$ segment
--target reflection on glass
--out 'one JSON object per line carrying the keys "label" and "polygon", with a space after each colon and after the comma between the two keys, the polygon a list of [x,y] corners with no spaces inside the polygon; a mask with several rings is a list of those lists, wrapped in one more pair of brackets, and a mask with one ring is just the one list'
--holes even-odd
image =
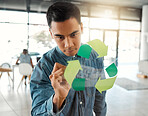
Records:
{"label": "reflection on glass", "polygon": [[87,28],[83,28],[83,32],[81,36],[81,42],[83,43],[87,43],[89,40],[89,29]]}
{"label": "reflection on glass", "polygon": [[0,50],[1,48],[0,52],[1,56],[4,56],[0,58],[0,64],[4,62],[13,63],[12,60],[13,57],[17,57],[17,53],[18,54],[22,52],[22,49],[27,48],[27,25],[23,24],[14,24],[0,23],[0,34],[1,32],[0,36],[1,40],[0,38]]}
{"label": "reflection on glass", "polygon": [[45,14],[41,13],[29,13],[29,23],[34,24],[38,24],[47,25],[47,23],[46,14],[44,13]]}
{"label": "reflection on glass", "polygon": [[134,21],[125,21],[121,20],[120,23],[120,29],[134,30],[140,30],[140,22]]}
{"label": "reflection on glass", "polygon": [[13,11],[7,11],[3,10],[5,11],[1,10],[0,11],[0,15],[1,19],[0,17],[0,22],[8,22],[19,23],[23,23],[27,24],[28,16],[27,12]]}
{"label": "reflection on glass", "polygon": [[83,25],[83,27],[87,27],[88,29],[89,23],[89,18],[87,17],[81,17],[81,21]]}
{"label": "reflection on glass", "polygon": [[102,17],[107,17],[114,18],[118,18],[118,11],[119,11],[117,7],[111,6],[95,5],[97,6],[93,5],[90,9],[90,16],[94,16],[97,17],[95,16]]}
{"label": "reflection on glass", "polygon": [[116,63],[116,49],[117,35],[117,31],[105,31],[105,41],[104,42],[106,46],[107,44],[108,48],[108,52],[107,56],[104,57],[104,65],[107,66],[111,63],[114,63],[112,62]]}
{"label": "reflection on glass", "polygon": [[119,49],[118,60],[119,64],[126,63],[138,63],[139,59],[139,42],[140,32],[126,31],[120,31],[119,42]]}
{"label": "reflection on glass", "polygon": [[103,31],[101,30],[90,30],[90,41],[95,39],[99,39],[100,40],[103,42]]}
{"label": "reflection on glass", "polygon": [[116,20],[105,18],[90,18],[90,28],[94,28],[105,29],[118,29],[118,20]]}
{"label": "reflection on glass", "polygon": [[42,54],[46,52],[52,48],[53,48],[55,44],[53,43],[52,39],[48,30],[48,26],[34,25],[30,25],[29,28],[30,39],[29,40],[29,50],[32,51],[36,52],[37,51],[41,53]]}

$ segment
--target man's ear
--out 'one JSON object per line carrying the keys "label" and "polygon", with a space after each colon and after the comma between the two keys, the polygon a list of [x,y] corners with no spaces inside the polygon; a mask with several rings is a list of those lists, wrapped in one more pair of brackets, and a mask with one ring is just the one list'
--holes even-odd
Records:
{"label": "man's ear", "polygon": [[51,34],[52,40],[54,38],[53,35],[52,31],[49,27],[50,36]]}
{"label": "man's ear", "polygon": [[81,25],[81,33],[83,33],[83,24],[82,21],[80,27]]}

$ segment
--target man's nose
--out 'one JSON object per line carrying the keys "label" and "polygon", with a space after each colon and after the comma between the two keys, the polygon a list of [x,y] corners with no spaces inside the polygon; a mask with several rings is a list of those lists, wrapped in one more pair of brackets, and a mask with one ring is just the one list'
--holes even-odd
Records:
{"label": "man's nose", "polygon": [[73,41],[72,42],[71,38],[67,38],[69,37],[65,38],[65,48],[68,48],[74,46]]}

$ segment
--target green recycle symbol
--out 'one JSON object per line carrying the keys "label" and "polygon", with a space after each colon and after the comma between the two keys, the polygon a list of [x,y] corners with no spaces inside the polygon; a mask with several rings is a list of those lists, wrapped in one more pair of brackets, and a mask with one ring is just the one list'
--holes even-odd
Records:
{"label": "green recycle symbol", "polygon": [[[70,86],[72,86],[73,89],[77,91],[81,91],[85,89],[85,78],[75,78],[79,70],[82,70],[79,60],[71,60],[73,61],[68,61],[68,64],[65,70],[64,75],[65,79],[66,79]],[[97,39],[93,40],[88,42],[87,41],[88,45],[86,44],[82,45],[79,50],[78,53],[78,55],[83,57],[89,59],[92,48],[99,54],[98,58],[101,57],[105,56],[107,55],[108,47],[109,46],[107,46],[101,41]],[[96,89],[101,93],[103,93],[101,92],[109,89],[113,87],[115,81],[117,76],[116,77],[118,70],[117,72],[117,68],[115,64],[113,63],[105,69],[110,78],[104,79],[102,81],[100,77],[95,85]]]}

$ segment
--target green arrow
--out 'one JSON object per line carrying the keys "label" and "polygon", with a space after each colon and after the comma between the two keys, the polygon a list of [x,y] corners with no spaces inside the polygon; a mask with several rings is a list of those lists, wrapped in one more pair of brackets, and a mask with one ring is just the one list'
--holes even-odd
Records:
{"label": "green arrow", "polygon": [[73,89],[77,91],[83,91],[85,88],[85,78],[76,78],[73,80],[72,87]]}
{"label": "green arrow", "polygon": [[89,41],[88,44],[92,46],[91,47],[100,55],[97,57],[102,57],[107,55],[108,47],[109,46],[106,46],[103,42],[98,39],[94,39],[96,40]]}
{"label": "green arrow", "polygon": [[74,60],[72,61],[68,61],[68,64],[65,70],[64,75],[65,78],[71,87],[71,85],[76,75],[80,69],[82,70],[79,60]]}
{"label": "green arrow", "polygon": [[109,76],[110,77],[114,77],[117,73],[117,68],[115,64],[113,63],[105,69]]}
{"label": "green arrow", "polygon": [[101,93],[103,93],[101,92],[109,89],[113,87],[115,81],[117,76],[115,76],[115,77],[102,80],[100,80],[100,77],[95,86],[97,90]]}
{"label": "green arrow", "polygon": [[85,44],[81,46],[80,47],[78,53],[78,55],[83,57],[89,59],[90,54],[92,49],[89,45]]}

